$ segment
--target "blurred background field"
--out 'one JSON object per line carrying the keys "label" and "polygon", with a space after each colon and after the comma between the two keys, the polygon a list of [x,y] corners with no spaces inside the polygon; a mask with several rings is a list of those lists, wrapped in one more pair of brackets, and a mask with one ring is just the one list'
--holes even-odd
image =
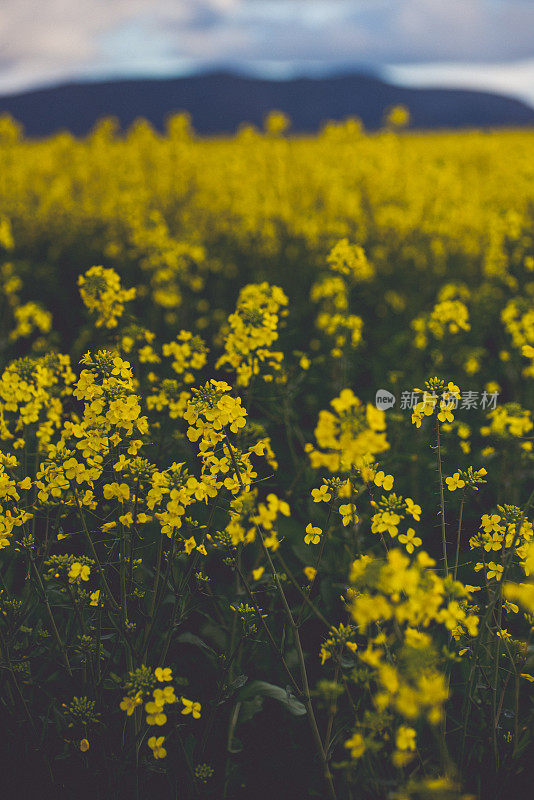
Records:
{"label": "blurred background field", "polygon": [[[184,371],[167,360],[182,330],[202,337],[209,351],[186,382],[201,385],[210,378],[233,380],[233,369],[217,362],[228,343],[228,319],[246,286],[268,282],[288,295],[280,313],[278,367],[239,386],[252,431],[268,435],[280,467],[266,471],[254,486],[255,503],[272,493],[290,503],[292,513],[280,517],[275,528],[291,568],[299,576],[310,564],[310,547],[302,533],[317,514],[308,490],[319,479],[307,456],[321,412],[347,388],[372,407],[378,390],[390,390],[397,402],[385,414],[389,447],[379,463],[395,477],[395,491],[421,505],[421,546],[441,563],[442,547],[434,434],[430,427],[413,428],[411,392],[435,374],[476,398],[442,424],[441,456],[446,476],[469,467],[487,470],[487,479],[464,508],[457,575],[469,584],[476,580],[469,543],[480,527],[480,517],[501,503],[524,505],[532,488],[532,434],[534,309],[534,131],[417,132],[407,130],[409,111],[399,106],[386,112],[383,128],[369,134],[356,118],[326,124],[317,135],[292,136],[288,117],[274,110],[266,117],[263,130],[245,125],[235,137],[199,138],[185,113],[172,116],[163,135],[141,120],[122,134],[111,119],[103,119],[86,138],[61,133],[44,140],[27,139],[13,118],[0,121],[0,360],[25,376],[57,352],[70,354],[75,371],[84,352],[113,348],[131,363],[135,390],[151,420],[143,451],[165,469],[179,459],[194,467],[195,458],[181,428],[180,402],[173,413],[172,379]],[[196,611],[197,590],[188,576],[177,636],[169,638],[166,652],[174,670],[185,675],[215,722],[208,752],[217,776],[202,796],[217,796],[223,785],[231,798],[272,791],[286,797],[323,791],[306,729],[284,715],[285,691],[278,686],[262,713],[242,725],[237,751],[221,747],[228,712],[249,680],[284,682],[268,653],[254,661],[244,653],[223,701],[214,696],[227,643],[225,627]],[[33,672],[43,655],[25,642],[16,644],[28,664],[27,687],[57,780],[70,792],[84,770],[57,711],[53,730],[49,710],[88,688],[85,668],[70,678]],[[471,719],[478,725],[479,748],[469,751],[462,785],[490,798],[492,790],[525,792],[532,741],[524,735],[516,762],[504,743],[501,769],[493,763],[485,699]],[[109,729],[91,729],[91,792],[133,792],[132,752],[121,746],[116,672],[95,690],[100,709],[104,695],[112,700]],[[347,579],[347,563],[359,552],[378,554],[381,542],[369,530],[370,514],[361,509],[359,525],[332,535],[312,597],[335,620]],[[116,271],[125,290],[135,289],[116,326],[98,325],[81,298],[78,277],[96,264]],[[146,577],[131,586],[130,613],[146,619],[155,554],[161,534],[148,524],[140,539]],[[305,619],[301,634],[312,687],[325,676],[318,655],[326,634],[318,620]],[[231,572],[214,554],[205,566],[227,616],[236,602]],[[379,796],[395,778],[372,759],[360,774],[365,798]],[[27,755],[29,792],[36,762],[19,721],[6,713],[6,724]],[[13,592],[26,592],[16,555],[6,548],[6,584]],[[154,645],[166,634],[172,591],[164,583]],[[458,510],[456,496],[448,493],[444,502],[450,558]],[[448,711],[460,717],[465,666],[458,674]],[[166,772],[147,770],[137,781],[167,792]],[[265,325],[264,311],[254,313],[255,286],[243,313],[247,325]],[[169,780],[183,780],[185,765],[175,753],[169,761]],[[58,520],[76,537],[76,524],[67,500]],[[345,711],[335,752],[338,762],[352,716]],[[255,590],[275,615],[276,604],[267,581]],[[453,758],[462,759],[460,742],[453,730],[450,746]],[[35,443],[30,437],[21,461],[28,470]],[[112,669],[124,675],[127,667],[119,648]],[[106,287],[96,275],[90,290],[97,299]],[[281,724],[288,733],[281,750],[275,746]],[[77,405],[66,399],[63,411],[77,418]],[[48,545],[68,554],[73,546],[68,541]],[[514,698],[502,691],[504,709],[513,709]],[[520,622],[508,621],[516,636],[523,636]],[[173,567],[183,580],[182,553]],[[55,612],[63,616],[61,595],[57,592]],[[259,563],[247,547],[248,568]],[[112,514],[105,498],[99,514]],[[11,400],[3,396],[6,420]],[[484,398],[496,396],[494,408]]]}
{"label": "blurred background field", "polygon": [[[532,132],[524,131],[411,132],[404,129],[402,108],[377,133],[366,133],[357,119],[327,124],[317,136],[290,136],[290,120],[276,111],[267,117],[264,131],[245,126],[235,138],[197,139],[186,114],[170,117],[165,136],[141,120],[121,136],[110,119],[104,120],[83,140],[64,133],[42,141],[26,140],[15,122],[4,117],[0,130],[0,214],[3,221],[3,319],[2,359],[57,348],[79,358],[95,336],[91,325],[82,324],[85,312],[77,289],[77,275],[93,264],[116,268],[124,285],[138,288],[131,312],[162,341],[171,340],[182,327],[206,338],[214,360],[223,341],[224,324],[244,284],[266,281],[282,287],[290,301],[281,335],[281,347],[287,358],[289,406],[298,399],[300,438],[308,441],[318,413],[342,387],[349,386],[365,401],[373,402],[377,389],[389,389],[398,399],[387,418],[400,437],[392,442],[392,456],[415,485],[423,485],[425,465],[411,434],[405,439],[409,410],[399,408],[402,392],[418,387],[431,373],[453,378],[464,391],[499,391],[499,404],[515,403],[524,409],[532,408],[532,388],[521,346],[532,341],[532,299],[534,295],[533,191]],[[328,286],[328,253],[343,239],[364,249],[368,264],[353,276],[346,310],[362,319],[361,336],[337,349],[335,325],[329,331],[320,314],[335,312],[336,291]],[[458,455],[469,461],[472,438],[485,463],[493,456],[483,409],[468,409],[457,442]],[[516,476],[499,458],[498,495],[519,498]],[[51,315],[44,335],[32,313],[33,303]],[[286,446],[282,411],[278,405],[278,438]],[[264,386],[265,397],[276,406],[276,391]],[[298,364],[304,355],[311,367],[303,375]],[[530,453],[530,441],[519,448],[525,459]],[[514,469],[523,469],[521,460],[512,457]]]}

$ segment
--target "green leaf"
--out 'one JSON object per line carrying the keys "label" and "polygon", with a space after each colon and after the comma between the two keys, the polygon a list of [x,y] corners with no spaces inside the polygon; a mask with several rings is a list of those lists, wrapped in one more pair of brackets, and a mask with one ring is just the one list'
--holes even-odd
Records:
{"label": "green leaf", "polygon": [[202,639],[196,635],[188,632],[186,632],[179,635],[176,639],[176,641],[183,643],[192,645],[200,648],[213,657],[217,656],[216,652]]}
{"label": "green leaf", "polygon": [[242,701],[241,703],[238,721],[240,723],[244,723],[250,721],[258,712],[262,710],[263,704],[263,698],[257,694],[256,696],[248,700]]}
{"label": "green leaf", "polygon": [[264,681],[257,680],[249,682],[239,693],[239,701],[244,701],[259,697],[261,698],[268,697],[277,701],[284,705],[291,714],[298,716],[304,715],[306,711],[304,704],[298,700],[291,694],[290,690],[274,685]]}

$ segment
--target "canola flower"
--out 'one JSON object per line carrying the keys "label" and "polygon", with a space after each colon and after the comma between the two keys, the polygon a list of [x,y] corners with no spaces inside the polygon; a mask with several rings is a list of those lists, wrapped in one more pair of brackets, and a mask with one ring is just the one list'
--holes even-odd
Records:
{"label": "canola flower", "polygon": [[78,283],[82,299],[88,310],[96,315],[96,327],[116,328],[118,319],[123,315],[125,304],[135,298],[135,289],[126,290],[121,287],[120,278],[116,271],[112,269],[105,269],[99,265],[89,269],[83,276],[79,276]]}

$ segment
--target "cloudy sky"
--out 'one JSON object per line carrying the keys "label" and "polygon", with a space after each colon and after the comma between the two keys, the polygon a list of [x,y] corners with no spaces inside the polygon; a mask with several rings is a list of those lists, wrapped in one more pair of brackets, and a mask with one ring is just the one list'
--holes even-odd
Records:
{"label": "cloudy sky", "polygon": [[140,75],[155,76],[186,74],[205,68],[225,66],[276,78],[366,68],[380,72],[390,79],[414,85],[467,86],[497,90],[534,103],[534,0],[0,0],[0,93],[4,93],[71,80]]}

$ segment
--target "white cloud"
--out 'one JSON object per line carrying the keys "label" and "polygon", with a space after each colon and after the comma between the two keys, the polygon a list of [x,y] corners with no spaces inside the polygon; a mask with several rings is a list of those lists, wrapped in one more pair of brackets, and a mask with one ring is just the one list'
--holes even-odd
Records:
{"label": "white cloud", "polygon": [[474,64],[464,63],[442,64],[425,64],[391,65],[385,68],[384,73],[386,78],[395,83],[417,87],[439,87],[475,89],[500,93],[515,97],[534,107],[534,59],[528,59],[523,61],[504,64]]}
{"label": "white cloud", "polygon": [[[345,68],[437,62],[459,62],[466,65],[448,73],[451,79],[462,81],[461,71],[480,81],[484,72],[489,78],[488,88],[511,86],[514,91],[527,80],[528,67],[522,71],[504,66],[508,62],[533,58],[534,4],[531,0],[38,0],[0,0],[0,93],[71,79],[139,74],[174,74],[210,66],[231,65],[279,76]],[[405,71],[396,72],[420,81],[424,80],[424,71],[407,66]],[[488,72],[484,63],[504,64]],[[482,65],[476,70],[468,65]]]}

